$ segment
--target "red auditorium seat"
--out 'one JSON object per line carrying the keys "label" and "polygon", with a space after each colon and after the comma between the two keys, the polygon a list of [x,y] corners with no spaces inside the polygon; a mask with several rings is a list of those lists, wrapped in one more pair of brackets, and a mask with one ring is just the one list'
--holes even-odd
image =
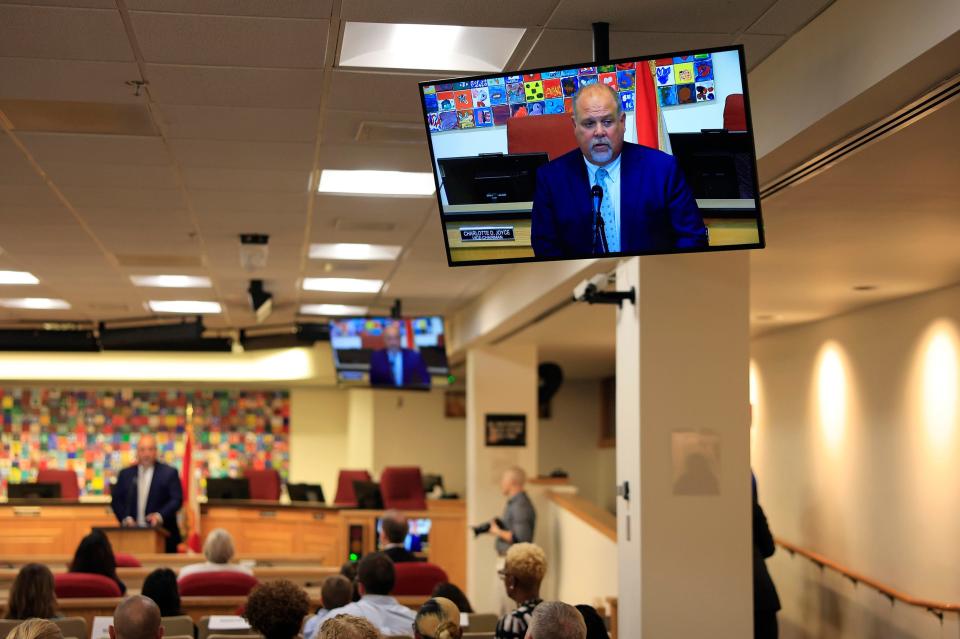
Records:
{"label": "red auditorium seat", "polygon": [[508,153],[512,154],[542,152],[546,152],[550,161],[578,147],[570,114],[551,114],[533,117],[508,118],[507,123]]}
{"label": "red auditorium seat", "polygon": [[729,94],[725,100],[723,116],[723,129],[730,131],[746,131],[747,128],[743,94]]}
{"label": "red auditorium seat", "polygon": [[395,571],[396,579],[394,589],[391,594],[395,596],[410,595],[430,595],[437,584],[448,581],[448,576],[442,568],[435,564],[423,562],[404,562],[395,564]]}
{"label": "red auditorium seat", "polygon": [[121,597],[121,592],[119,586],[113,579],[99,574],[83,573],[60,573],[54,575],[55,583],[55,593],[57,598],[112,597]]}
{"label": "red auditorium seat", "polygon": [[132,554],[121,552],[114,552],[117,567],[132,568],[137,568],[142,567],[142,563]]}
{"label": "red auditorium seat", "polygon": [[339,474],[337,491],[334,503],[335,506],[357,507],[357,501],[353,484],[354,481],[363,481],[367,482],[371,481],[371,475],[365,470],[341,470]]}
{"label": "red auditorium seat", "polygon": [[281,483],[280,476],[277,470],[273,469],[267,469],[259,470],[247,469],[244,474],[248,481],[250,498],[256,500],[278,501],[281,495]]}
{"label": "red auditorium seat", "polygon": [[259,583],[255,577],[237,571],[212,571],[192,574],[178,580],[179,591],[181,596],[246,596]]}
{"label": "red auditorium seat", "polygon": [[61,499],[70,500],[77,500],[79,497],[79,487],[77,475],[74,471],[53,469],[38,470],[37,483],[55,483],[60,485],[61,489]]}
{"label": "red auditorium seat", "polygon": [[419,467],[388,467],[383,470],[380,479],[380,486],[384,507],[388,509],[413,510],[426,510],[426,501],[423,489],[421,472]]}

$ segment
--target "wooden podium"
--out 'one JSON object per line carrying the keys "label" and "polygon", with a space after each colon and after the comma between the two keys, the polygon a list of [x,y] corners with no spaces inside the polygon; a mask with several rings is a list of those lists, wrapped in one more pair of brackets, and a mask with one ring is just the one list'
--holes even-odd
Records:
{"label": "wooden podium", "polygon": [[165,553],[165,542],[169,532],[161,528],[133,527],[95,527],[94,530],[100,530],[106,535],[110,542],[114,552],[123,552],[133,554]]}

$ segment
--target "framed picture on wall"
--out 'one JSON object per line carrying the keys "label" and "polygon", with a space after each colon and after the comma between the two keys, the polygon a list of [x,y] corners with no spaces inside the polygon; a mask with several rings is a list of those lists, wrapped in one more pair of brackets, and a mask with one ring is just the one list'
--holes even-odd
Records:
{"label": "framed picture on wall", "polygon": [[445,393],[445,417],[450,418],[462,418],[466,417],[466,392],[461,390],[447,390]]}
{"label": "framed picture on wall", "polygon": [[526,414],[486,414],[485,419],[485,446],[510,447],[526,447]]}

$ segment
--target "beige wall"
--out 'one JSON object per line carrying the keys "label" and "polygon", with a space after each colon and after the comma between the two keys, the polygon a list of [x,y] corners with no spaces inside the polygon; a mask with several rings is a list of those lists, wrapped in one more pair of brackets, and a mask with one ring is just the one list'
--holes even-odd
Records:
{"label": "beige wall", "polygon": [[551,417],[540,419],[539,458],[539,474],[546,475],[559,467],[569,473],[570,483],[578,488],[578,494],[614,513],[616,508],[615,448],[599,448],[601,412],[601,384],[599,380],[569,380],[564,382],[552,401]]}
{"label": "beige wall", "polygon": [[[870,308],[806,326],[779,332],[753,340],[752,393],[754,399],[753,458],[761,499],[774,534],[814,550],[857,571],[917,597],[960,602],[960,464],[960,440],[957,402],[960,391],[957,328],[960,323],[960,286]],[[794,637],[937,637],[958,635],[957,615],[949,616],[943,629],[933,615],[890,605],[874,592],[819,573],[780,551],[770,566],[784,601],[783,622]]]}
{"label": "beige wall", "polygon": [[301,387],[291,389],[290,478],[292,482],[321,483],[328,502],[332,502],[335,496],[338,471],[344,465],[344,457],[347,447],[348,421],[348,393],[338,389]]}

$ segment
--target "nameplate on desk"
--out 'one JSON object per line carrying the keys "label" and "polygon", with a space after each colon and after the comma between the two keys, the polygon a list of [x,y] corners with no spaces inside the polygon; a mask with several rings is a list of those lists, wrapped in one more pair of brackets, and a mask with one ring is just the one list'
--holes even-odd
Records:
{"label": "nameplate on desk", "polygon": [[465,227],[459,229],[461,241],[466,242],[507,241],[515,241],[514,227],[511,225],[503,226]]}

